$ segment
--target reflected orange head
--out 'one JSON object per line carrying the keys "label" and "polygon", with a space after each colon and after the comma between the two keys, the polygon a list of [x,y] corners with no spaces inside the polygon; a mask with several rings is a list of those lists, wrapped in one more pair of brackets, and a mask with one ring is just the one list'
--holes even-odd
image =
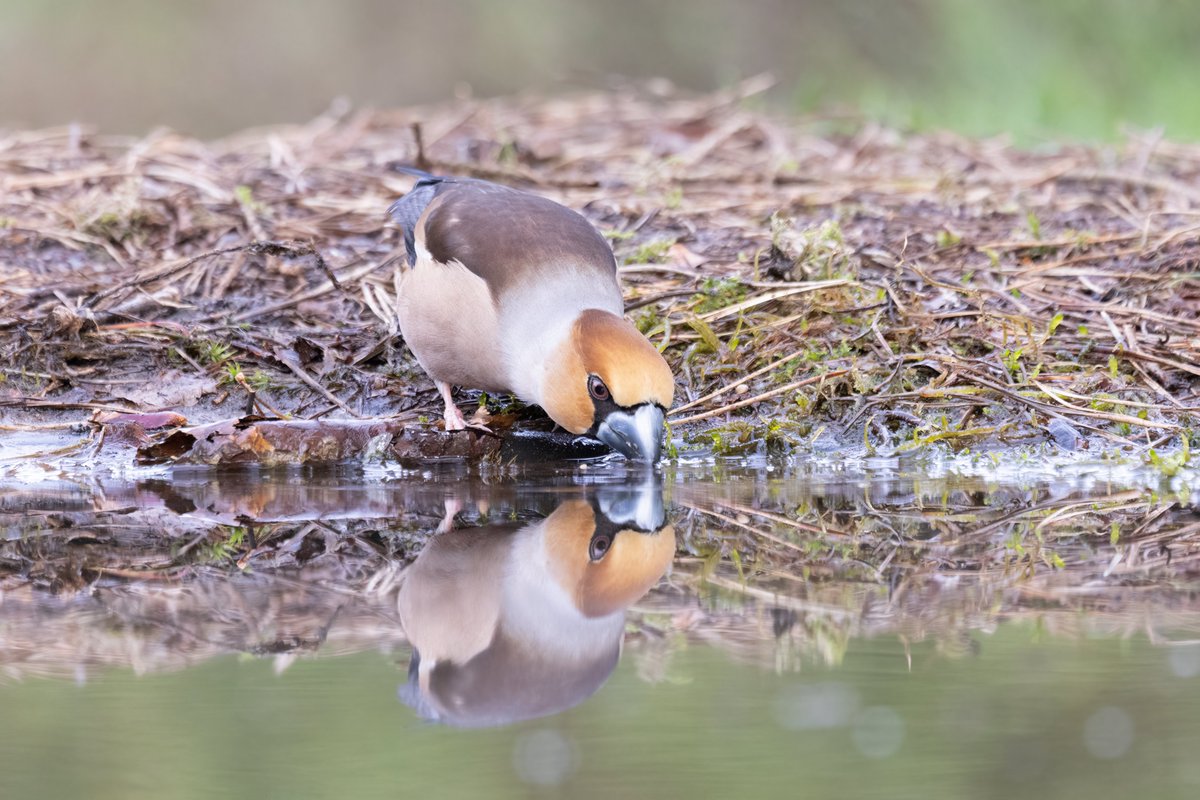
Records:
{"label": "reflected orange head", "polygon": [[628,607],[648,591],[668,569],[675,551],[674,527],[667,525],[652,534],[631,529],[604,530],[604,517],[598,519],[591,505],[583,500],[571,500],[560,505],[546,521],[544,531],[554,577],[571,596],[580,612],[589,617],[606,616]]}

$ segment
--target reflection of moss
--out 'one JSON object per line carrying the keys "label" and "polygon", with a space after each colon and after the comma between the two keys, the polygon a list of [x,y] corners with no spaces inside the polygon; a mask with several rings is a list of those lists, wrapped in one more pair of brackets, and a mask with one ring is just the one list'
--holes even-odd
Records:
{"label": "reflection of moss", "polygon": [[224,534],[221,538],[200,547],[197,551],[196,560],[201,563],[219,563],[229,561],[240,552],[243,546],[247,532],[246,527],[235,526],[221,528],[215,532]]}
{"label": "reflection of moss", "polygon": [[1165,476],[1172,477],[1176,475],[1190,463],[1191,448],[1189,435],[1185,434],[1181,438],[1181,448],[1173,454],[1161,455],[1152,448],[1148,451],[1147,462]]}

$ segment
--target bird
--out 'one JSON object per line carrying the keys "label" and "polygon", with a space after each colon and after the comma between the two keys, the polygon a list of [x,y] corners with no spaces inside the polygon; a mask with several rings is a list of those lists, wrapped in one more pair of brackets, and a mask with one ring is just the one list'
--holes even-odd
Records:
{"label": "bird", "polygon": [[399,620],[412,649],[407,679],[398,696],[424,719],[460,727],[488,727],[549,715],[577,705],[598,690],[618,664],[625,627],[625,610],[647,592],[667,570],[675,553],[675,533],[663,509],[661,486],[650,486],[609,503],[602,495],[566,497],[547,516],[523,523],[503,522],[453,529],[453,508],[447,503],[447,518],[400,577],[396,597]]}
{"label": "bird", "polygon": [[418,178],[410,191],[391,204],[389,214],[402,230],[406,255],[396,273],[396,316],[402,337],[423,369],[433,380],[443,400],[445,431],[463,430],[468,424],[452,399],[452,386],[516,395],[522,401],[540,406],[556,424],[573,434],[594,437],[631,460],[655,463],[661,452],[665,418],[674,396],[674,377],[663,355],[626,319],[614,256],[606,240],[582,214],[539,195],[479,179],[438,176],[405,168]]}

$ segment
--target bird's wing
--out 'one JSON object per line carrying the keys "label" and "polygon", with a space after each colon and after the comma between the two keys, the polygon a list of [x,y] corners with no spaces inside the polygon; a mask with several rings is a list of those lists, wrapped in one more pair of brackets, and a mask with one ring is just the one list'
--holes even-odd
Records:
{"label": "bird's wing", "polygon": [[545,198],[485,181],[428,177],[420,179],[411,191],[391,206],[390,214],[403,227],[410,264],[415,264],[418,244],[440,263],[456,261],[484,280],[495,294],[512,283],[535,278],[542,271],[570,268],[586,273],[594,271],[608,282],[615,282],[616,266],[610,246],[591,224],[578,213]]}
{"label": "bird's wing", "polygon": [[417,223],[427,207],[446,186],[446,181],[442,178],[418,171],[405,168],[404,172],[416,175],[419,179],[410,191],[394,202],[388,209],[388,213],[402,229],[409,266],[414,266],[416,262],[416,252],[415,235]]}

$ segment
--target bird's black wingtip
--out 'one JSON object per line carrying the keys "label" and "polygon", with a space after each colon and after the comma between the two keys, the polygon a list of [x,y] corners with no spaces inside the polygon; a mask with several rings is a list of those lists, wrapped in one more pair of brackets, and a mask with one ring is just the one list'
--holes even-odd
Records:
{"label": "bird's black wingtip", "polygon": [[398,217],[400,216],[403,202],[404,200],[404,196],[400,197],[390,204],[387,210],[387,215],[398,222],[402,221]]}
{"label": "bird's black wingtip", "polygon": [[416,167],[404,164],[393,164],[390,168],[394,171],[413,176],[418,178],[421,183],[427,182],[434,183],[440,182],[445,179]]}

